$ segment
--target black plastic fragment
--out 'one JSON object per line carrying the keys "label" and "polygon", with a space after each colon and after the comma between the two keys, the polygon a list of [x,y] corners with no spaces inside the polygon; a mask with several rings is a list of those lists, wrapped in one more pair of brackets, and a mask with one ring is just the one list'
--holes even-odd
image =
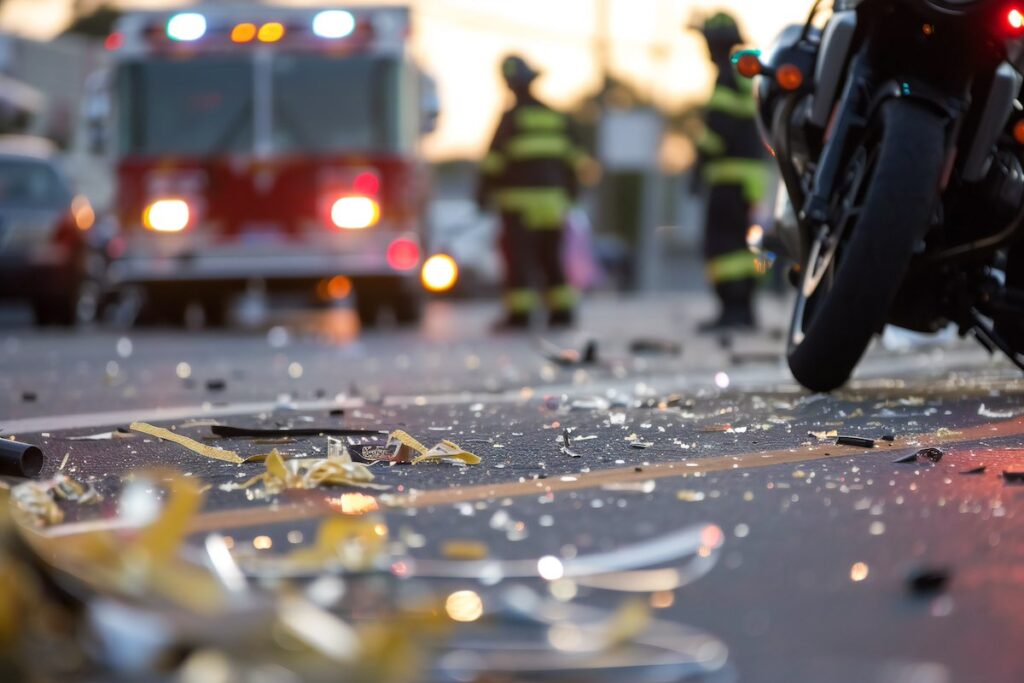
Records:
{"label": "black plastic fragment", "polygon": [[1004,470],[1002,474],[1003,478],[1006,483],[1020,484],[1024,484],[1024,470]]}
{"label": "black plastic fragment", "polygon": [[968,475],[981,474],[986,472],[987,466],[985,465],[979,465],[979,466],[959,472],[959,474],[964,475]]}
{"label": "black plastic fragment", "polygon": [[594,340],[590,340],[586,345],[583,352],[581,360],[582,364],[594,364],[598,362],[598,343]]}
{"label": "black plastic fragment", "polygon": [[929,447],[916,451],[915,453],[904,456],[893,461],[895,463],[927,462],[936,463],[940,461],[944,455],[943,450],[933,447]]}
{"label": "black plastic fragment", "polygon": [[836,439],[836,445],[841,445],[868,448],[875,448],[875,440],[873,439],[861,437],[840,435]]}
{"label": "black plastic fragment", "polygon": [[682,354],[683,348],[681,344],[672,340],[652,338],[639,338],[632,341],[629,348],[631,353],[637,355],[657,355],[678,356]]}
{"label": "black plastic fragment", "polygon": [[893,442],[897,439],[895,434],[886,434],[882,436],[881,435],[880,440],[886,442]]}
{"label": "black plastic fragment", "polygon": [[206,381],[206,389],[209,391],[223,391],[226,387],[226,381],[222,379],[210,379]]}
{"label": "black plastic fragment", "polygon": [[31,478],[39,475],[46,461],[40,448],[34,445],[4,439],[0,439],[0,475],[15,477]]}
{"label": "black plastic fragment", "polygon": [[37,392],[29,391],[23,391],[21,397],[23,402],[29,403],[36,402],[38,398]]}
{"label": "black plastic fragment", "polygon": [[340,417],[345,415],[345,410],[342,408],[336,408],[329,411],[329,415],[335,417]]}
{"label": "black plastic fragment", "polygon": [[388,433],[385,431],[370,429],[359,429],[328,427],[310,428],[250,428],[225,425],[212,425],[211,430],[214,435],[222,437],[273,437],[296,436],[379,436]]}
{"label": "black plastic fragment", "polygon": [[951,578],[949,570],[941,567],[923,567],[911,571],[907,578],[907,585],[910,591],[919,595],[927,595],[942,592],[947,586]]}

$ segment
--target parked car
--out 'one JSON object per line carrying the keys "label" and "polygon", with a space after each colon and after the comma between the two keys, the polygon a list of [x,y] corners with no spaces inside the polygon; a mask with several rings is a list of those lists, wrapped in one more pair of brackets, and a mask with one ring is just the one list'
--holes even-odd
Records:
{"label": "parked car", "polygon": [[60,168],[55,147],[45,139],[19,136],[0,137],[0,297],[26,300],[31,304],[38,324],[69,326],[95,317],[102,298],[107,244],[92,207],[84,196],[76,194],[70,181]]}

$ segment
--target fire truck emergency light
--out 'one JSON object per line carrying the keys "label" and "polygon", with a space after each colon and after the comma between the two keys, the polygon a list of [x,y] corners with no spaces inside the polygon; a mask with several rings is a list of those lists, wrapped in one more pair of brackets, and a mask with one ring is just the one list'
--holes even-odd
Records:
{"label": "fire truck emergency light", "polygon": [[194,13],[181,13],[173,16],[169,19],[166,28],[166,33],[169,39],[182,42],[189,42],[198,40],[206,34],[207,28],[207,20],[202,14]]}
{"label": "fire truck emergency light", "polygon": [[313,33],[321,38],[330,39],[340,39],[352,34],[356,25],[355,18],[350,12],[342,10],[326,10],[315,15],[312,26]]}

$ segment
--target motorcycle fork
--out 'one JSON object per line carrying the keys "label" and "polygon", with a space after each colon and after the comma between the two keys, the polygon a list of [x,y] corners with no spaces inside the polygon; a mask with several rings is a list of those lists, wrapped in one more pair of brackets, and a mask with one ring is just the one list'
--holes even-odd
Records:
{"label": "motorcycle fork", "polygon": [[854,59],[842,94],[836,104],[833,120],[826,133],[827,138],[824,150],[814,173],[810,192],[800,214],[808,235],[814,233],[816,228],[826,223],[829,219],[830,201],[851,141],[864,129],[867,121],[863,114],[871,100],[872,91],[868,68],[864,64],[862,55],[858,55]]}

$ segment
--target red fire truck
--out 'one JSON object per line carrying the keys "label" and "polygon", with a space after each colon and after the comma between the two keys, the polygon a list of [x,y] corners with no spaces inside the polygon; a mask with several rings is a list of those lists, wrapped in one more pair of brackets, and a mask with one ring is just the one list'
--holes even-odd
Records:
{"label": "red fire truck", "polygon": [[180,321],[189,301],[201,302],[208,323],[222,323],[230,299],[246,288],[288,289],[316,287],[337,299],[353,289],[362,323],[371,324],[386,310],[400,323],[415,322],[419,313],[422,224],[426,194],[425,168],[418,154],[419,137],[432,126],[438,110],[431,82],[408,57],[409,14],[406,8],[307,9],[218,4],[175,12],[127,13],[107,41],[113,62],[99,89],[106,94],[86,103],[92,114],[92,146],[114,165],[114,210],[119,220],[123,249],[110,269],[113,283],[143,291],[150,310]]}

